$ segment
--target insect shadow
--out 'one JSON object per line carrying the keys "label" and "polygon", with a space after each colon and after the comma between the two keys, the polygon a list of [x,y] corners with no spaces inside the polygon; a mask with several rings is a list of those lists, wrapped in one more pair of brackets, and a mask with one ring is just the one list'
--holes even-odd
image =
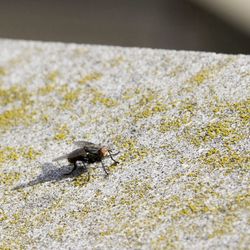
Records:
{"label": "insect shadow", "polygon": [[24,188],[29,187],[48,182],[57,182],[62,180],[76,177],[84,173],[87,174],[88,174],[86,169],[84,168],[79,168],[76,170],[70,175],[66,175],[65,172],[67,171],[67,167],[69,170],[71,166],[69,165],[60,166],[60,168],[49,162],[48,162],[41,165],[42,170],[41,174],[37,176],[38,177],[33,180],[29,181],[30,182],[20,184],[13,188],[13,190],[23,189]]}
{"label": "insect shadow", "polygon": [[[74,166],[70,172],[65,173],[65,166],[60,167],[59,169],[55,167],[52,163],[44,163],[42,166],[42,173],[35,179],[25,184],[21,184],[13,189],[15,190],[35,185],[46,182],[54,182],[62,180],[70,177],[75,177],[82,174],[82,173],[87,172],[89,181],[90,175],[87,166],[89,164],[100,162],[103,170],[108,177],[108,173],[106,169],[104,164],[103,159],[109,157],[113,160],[114,164],[120,163],[112,157],[120,153],[118,152],[112,154],[110,149],[108,147],[93,143],[85,141],[78,141],[74,143],[81,147],[77,149],[68,154],[66,154],[52,160],[58,162],[56,161],[67,159],[70,164]],[[77,162],[80,162],[84,167],[78,168]]]}

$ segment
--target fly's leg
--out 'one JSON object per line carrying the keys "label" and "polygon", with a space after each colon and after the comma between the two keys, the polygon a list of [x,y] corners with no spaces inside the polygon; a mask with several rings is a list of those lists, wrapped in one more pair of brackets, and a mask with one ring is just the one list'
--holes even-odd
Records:
{"label": "fly's leg", "polygon": [[68,173],[63,174],[66,175],[70,175],[71,174],[75,171],[77,167],[77,163],[75,162],[74,161],[74,166],[72,170]]}
{"label": "fly's leg", "polygon": [[88,183],[90,180],[90,173],[91,172],[87,171],[88,176],[87,181]]}
{"label": "fly's leg", "polygon": [[[58,167],[62,167],[58,161],[56,161],[56,165],[57,164],[60,166]],[[41,163],[40,165],[42,165]]]}
{"label": "fly's leg", "polygon": [[84,161],[80,161],[82,162],[84,171],[88,171],[86,163]]}
{"label": "fly's leg", "polygon": [[109,174],[106,169],[104,164],[103,161],[101,161],[102,167],[104,171],[106,174],[107,177]]}
{"label": "fly's leg", "polygon": [[87,167],[86,162],[82,161],[84,171],[86,171],[88,175],[87,180],[88,183],[90,179],[90,172]]}
{"label": "fly's leg", "polygon": [[119,164],[119,162],[114,159],[113,156],[114,155],[116,155],[120,153],[121,152],[118,152],[112,155],[109,151],[109,155],[112,160],[117,164]]}

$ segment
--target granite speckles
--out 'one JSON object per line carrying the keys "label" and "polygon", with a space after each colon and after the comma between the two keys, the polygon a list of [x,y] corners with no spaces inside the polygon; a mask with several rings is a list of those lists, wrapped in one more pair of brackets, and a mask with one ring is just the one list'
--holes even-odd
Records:
{"label": "granite speckles", "polygon": [[[0,249],[56,249],[81,248],[108,249],[188,249],[193,248],[245,249],[249,244],[249,139],[250,57],[243,55],[226,55],[211,53],[142,49],[69,44],[0,40],[0,135],[1,139],[0,160]],[[86,140],[107,144],[120,151],[119,165],[113,165],[109,159],[104,160],[111,175],[106,179],[99,164],[90,165],[90,181],[80,167],[73,176],[64,176],[68,169],[67,162],[57,165],[52,163],[52,159],[73,149],[73,140]]]}

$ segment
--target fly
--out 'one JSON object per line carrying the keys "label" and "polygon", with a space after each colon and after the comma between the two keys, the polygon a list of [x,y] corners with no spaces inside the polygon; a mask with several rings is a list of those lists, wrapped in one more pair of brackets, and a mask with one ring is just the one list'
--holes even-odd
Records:
{"label": "fly", "polygon": [[101,162],[102,166],[103,169],[106,175],[108,175],[108,173],[103,162],[103,158],[110,157],[114,162],[114,163],[118,164],[119,162],[112,157],[120,153],[118,152],[112,155],[110,147],[104,146],[100,144],[95,144],[90,142],[84,141],[77,141],[73,143],[80,147],[80,148],[77,149],[68,154],[63,155],[57,158],[53,159],[53,161],[58,161],[60,160],[67,159],[70,164],[73,164],[73,168],[70,172],[65,174],[65,175],[69,175],[73,173],[77,168],[80,161],[83,165],[85,170],[86,168],[87,170],[87,164],[95,163],[97,162]]}

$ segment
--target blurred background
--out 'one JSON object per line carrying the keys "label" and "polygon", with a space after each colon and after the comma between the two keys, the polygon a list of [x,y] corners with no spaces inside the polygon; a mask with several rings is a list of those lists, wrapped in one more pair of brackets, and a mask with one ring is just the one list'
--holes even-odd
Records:
{"label": "blurred background", "polygon": [[29,39],[33,40],[69,42],[110,45],[145,47],[184,50],[190,50],[209,51],[225,53],[240,53],[249,54],[250,50],[250,0],[0,0],[0,38]]}

